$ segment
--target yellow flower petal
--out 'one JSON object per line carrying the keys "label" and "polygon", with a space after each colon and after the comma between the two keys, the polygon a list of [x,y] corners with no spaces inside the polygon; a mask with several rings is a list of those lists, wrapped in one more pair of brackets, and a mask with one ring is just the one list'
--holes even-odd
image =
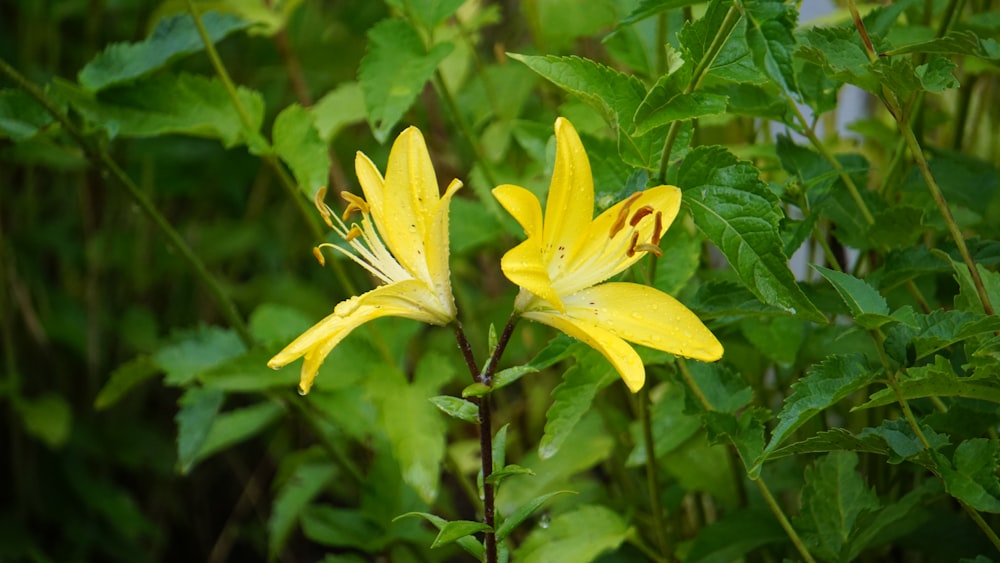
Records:
{"label": "yellow flower petal", "polygon": [[431,294],[426,284],[417,280],[408,280],[380,287],[359,296],[351,298],[338,304],[333,313],[306,331],[271,359],[267,365],[273,369],[277,369],[305,355],[300,381],[300,390],[304,393],[308,392],[321,364],[330,351],[358,326],[372,320],[387,316],[403,317],[433,324],[443,324],[449,321],[441,312],[430,309],[426,304],[438,302],[436,296]]}
{"label": "yellow flower petal", "polygon": [[450,249],[449,232],[450,203],[452,196],[464,185],[459,180],[454,179],[439,200],[429,224],[428,239],[425,243],[426,261],[430,279],[438,293],[441,303],[450,303],[454,310],[454,301],[452,296],[450,279],[449,256]]}
{"label": "yellow flower petal", "polygon": [[614,366],[626,384],[633,393],[642,388],[645,380],[645,368],[639,356],[631,346],[611,331],[579,318],[571,317],[548,311],[531,311],[523,314],[523,317],[543,323],[563,332],[568,335],[581,341],[598,351]]}
{"label": "yellow flower petal", "polygon": [[529,238],[541,236],[543,225],[541,205],[536,196],[531,191],[519,186],[506,184],[494,188],[492,192],[495,198],[520,224]]}
{"label": "yellow flower petal", "polygon": [[593,178],[588,158],[576,130],[569,121],[559,117],[555,122],[556,155],[553,173],[546,202],[544,225],[544,248],[545,256],[550,265],[550,276],[555,279],[562,270],[565,260],[593,219],[594,199]]}
{"label": "yellow flower petal", "polygon": [[576,247],[565,268],[562,277],[553,281],[559,294],[570,294],[603,281],[623,271],[641,259],[646,253],[640,249],[632,248],[633,244],[648,244],[658,248],[660,239],[675,219],[680,207],[681,191],[673,186],[660,186],[634,194],[606,210],[592,222]]}
{"label": "yellow flower petal", "polygon": [[540,203],[533,193],[526,189],[515,185],[502,185],[493,190],[494,196],[501,204],[523,227],[527,236],[526,240],[503,255],[500,266],[508,279],[519,286],[544,299],[560,311],[565,310],[558,296],[554,290],[549,276],[548,263],[543,256],[542,241],[542,213]]}
{"label": "yellow flower petal", "polygon": [[681,356],[706,361],[716,361],[723,356],[723,347],[696,315],[674,298],[652,287],[630,283],[608,283],[586,289],[564,299],[568,316],[590,322],[628,341]]}

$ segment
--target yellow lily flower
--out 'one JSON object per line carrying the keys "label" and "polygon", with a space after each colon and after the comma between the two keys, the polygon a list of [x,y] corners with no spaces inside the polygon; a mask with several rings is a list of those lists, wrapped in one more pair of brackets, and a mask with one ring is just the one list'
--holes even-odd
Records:
{"label": "yellow lily flower", "polygon": [[[324,359],[351,331],[366,322],[386,316],[404,317],[436,325],[446,325],[455,319],[456,309],[450,285],[448,224],[450,199],[463,184],[456,179],[452,181],[442,196],[439,191],[436,175],[422,135],[418,129],[410,127],[398,136],[391,149],[385,179],[369,158],[359,151],[356,156],[355,167],[365,198],[345,192],[341,194],[348,203],[342,218],[338,217],[323,201],[326,189],[317,191],[315,203],[326,223],[344,239],[346,247],[325,243],[314,249],[317,260],[324,263],[321,247],[330,247],[354,260],[384,284],[364,294],[350,298],[336,305],[332,313],[297,338],[268,362],[269,367],[276,369],[304,356],[300,382],[300,393],[308,392]],[[361,223],[348,226],[344,223],[355,210],[361,213]]]}
{"label": "yellow lily flower", "polygon": [[661,256],[659,241],[678,213],[682,192],[675,186],[660,186],[634,194],[593,218],[594,190],[589,160],[572,123],[560,117],[555,123],[556,157],[543,220],[542,206],[533,193],[517,185],[501,185],[492,190],[496,199],[523,227],[528,239],[503,255],[501,266],[507,278],[521,287],[514,309],[523,317],[548,325],[595,348],[611,362],[632,392],[640,390],[645,380],[645,367],[635,350],[626,341],[702,361],[716,361],[723,355],[723,347],[697,316],[674,298],[654,288],[638,284],[618,282],[601,283],[636,263],[646,252]]}

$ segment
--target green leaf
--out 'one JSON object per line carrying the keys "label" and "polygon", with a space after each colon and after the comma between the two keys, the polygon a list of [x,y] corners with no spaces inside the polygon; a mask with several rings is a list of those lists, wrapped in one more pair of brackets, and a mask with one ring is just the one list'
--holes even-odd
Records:
{"label": "green leaf", "polygon": [[[632,75],[620,72],[590,60],[574,56],[567,57],[547,56],[531,56],[509,53],[510,57],[522,62],[539,75],[568,92],[576,96],[600,113],[610,126],[618,132],[619,153],[626,162],[639,167],[650,168],[657,163],[658,154],[653,148],[656,135],[632,136],[627,132],[632,131],[637,108],[646,95],[646,88],[638,78]],[[662,137],[658,141],[662,146]]]}
{"label": "green leaf", "polygon": [[249,320],[250,332],[256,340],[266,343],[278,343],[285,344],[304,332],[314,323],[298,309],[282,305],[266,302],[257,306],[251,314]]}
{"label": "green leaf", "polygon": [[949,89],[957,88],[960,84],[954,73],[957,67],[955,63],[945,57],[938,55],[932,55],[926,63],[915,68],[916,74],[924,90],[934,93],[941,93]]}
{"label": "green leaf", "polygon": [[317,101],[309,110],[313,116],[315,125],[320,137],[324,142],[329,143],[345,126],[362,122],[366,119],[365,101],[360,85],[356,82],[345,82],[340,84]]}
{"label": "green leaf", "polygon": [[[707,77],[740,83],[763,83],[767,78],[754,62],[753,57],[747,42],[746,31],[747,26],[743,17],[738,21],[728,37],[720,36],[732,9],[737,9],[728,2],[721,0],[711,0],[702,18],[686,22],[677,35],[685,63],[694,67],[710,64]],[[712,60],[707,60],[714,47],[720,41],[724,42],[722,48]]]}
{"label": "green leaf", "polygon": [[927,511],[921,508],[939,497],[942,488],[939,480],[926,480],[910,491],[899,501],[883,507],[874,513],[865,516],[855,530],[849,543],[847,560],[854,560],[867,548],[891,543],[894,539],[909,534],[928,518]]}
{"label": "green leaf", "polygon": [[193,463],[209,457],[215,453],[252,437],[259,433],[279,419],[285,412],[285,408],[279,403],[272,401],[264,401],[253,405],[224,412],[217,415],[205,440]]}
{"label": "green leaf", "polygon": [[881,93],[881,80],[872,70],[871,63],[854,27],[842,26],[838,27],[811,27],[802,37],[803,45],[794,55],[822,68],[830,76],[839,81],[852,84],[877,95]]}
{"label": "green leaf", "polygon": [[479,424],[479,408],[475,403],[451,396],[436,396],[429,399],[436,407],[449,416],[474,424]]}
{"label": "green leaf", "polygon": [[264,110],[263,98],[259,93],[242,87],[237,87],[237,95],[249,118],[251,130],[247,131],[223,83],[217,79],[189,74],[157,74],[128,85],[107,89],[96,96],[64,81],[56,80],[51,84],[54,93],[67,101],[88,120],[101,126],[113,137],[156,137],[169,134],[181,134],[219,139],[225,147],[230,148],[258,137]]}
{"label": "green leaf", "polygon": [[783,254],[783,247],[778,228],[782,215],[776,198],[759,179],[759,171],[749,163],[739,161],[723,147],[697,147],[684,159],[674,183],[684,189],[684,201],[692,211],[696,224],[725,255],[746,287],[763,302],[807,319],[825,323],[826,319],[799,288]]}
{"label": "green leaf", "polygon": [[310,540],[318,544],[342,548],[351,548],[367,552],[378,551],[385,547],[386,541],[386,532],[376,523],[367,518],[355,508],[336,508],[330,505],[313,503],[303,509],[300,518],[303,535]]}
{"label": "green leaf", "polygon": [[398,461],[402,470],[404,481],[414,489],[425,502],[431,503],[437,495],[440,475],[440,465],[444,457],[446,426],[437,409],[429,400],[434,394],[427,386],[407,383],[401,374],[382,373],[373,376],[370,384],[374,400],[378,406],[380,426],[389,438],[394,456]]}
{"label": "green leaf", "polygon": [[[948,261],[954,269],[955,277],[961,287],[959,294],[955,297],[954,304],[957,309],[975,313],[984,313],[984,309],[969,269],[964,262],[949,257]],[[1000,273],[989,270],[980,263],[976,263],[976,267],[984,286],[989,301],[995,307],[1000,306]]]}
{"label": "green leaf", "polygon": [[449,521],[441,527],[439,533],[433,542],[430,547],[435,548],[454,542],[464,537],[467,537],[479,532],[492,530],[489,526],[481,522],[460,520]]}
{"label": "green leaf", "polygon": [[[899,390],[903,398],[908,400],[929,397],[962,397],[1000,403],[1000,382],[994,377],[959,377],[954,371],[949,361],[941,356],[935,356],[935,364],[928,366],[912,367],[907,370],[907,377],[899,381]],[[874,393],[867,402],[852,409],[859,410],[896,403],[897,399],[895,392],[890,387]]]}
{"label": "green leaf", "polygon": [[[190,14],[180,14],[160,20],[149,37],[137,43],[113,43],[108,46],[81,69],[78,75],[79,84],[90,90],[95,91],[139,78],[159,69],[183,57],[204,50],[204,44]],[[232,33],[249,27],[251,23],[231,14],[214,12],[208,12],[201,15],[201,20],[212,43],[217,43]]]}
{"label": "green leaf", "polygon": [[735,511],[701,529],[695,538],[685,559],[685,563],[703,563],[741,560],[743,556],[756,549],[765,545],[787,541],[787,536],[770,511],[760,508],[749,508]]}
{"label": "green leaf", "polygon": [[[909,460],[926,453],[922,440],[917,436],[908,422],[900,418],[892,420],[886,419],[876,428],[869,427],[864,429],[858,436],[862,440],[871,436],[879,436],[889,447],[890,451],[888,456],[890,463],[899,463],[905,460]],[[949,441],[947,436],[938,433],[926,425],[922,425],[921,430],[933,450],[938,449],[947,445]]]}
{"label": "green leaf", "polygon": [[[734,413],[750,404],[753,397],[753,390],[740,375],[721,363],[709,363],[694,361],[686,361],[686,365],[692,381],[697,387],[701,395],[708,401],[712,410],[727,413]],[[689,391],[687,403],[687,410],[691,413],[701,413],[705,412],[701,403],[693,399]]]}
{"label": "green leaf", "polygon": [[41,130],[53,122],[53,118],[47,110],[25,92],[21,90],[0,89],[0,138],[8,137],[16,143],[25,141],[32,138]]}
{"label": "green leaf", "polygon": [[797,91],[797,84],[792,59],[792,54],[797,46],[794,34],[798,14],[796,8],[780,0],[749,1],[746,6],[747,24],[746,38],[755,63],[760,68],[784,91],[789,93]]}
{"label": "green leaf", "polygon": [[26,433],[42,441],[49,447],[55,449],[64,445],[69,437],[73,424],[73,414],[71,406],[64,397],[54,393],[45,393],[37,397],[30,398],[22,397],[15,404],[16,411],[20,418]]}
{"label": "green leaf", "polygon": [[880,293],[868,283],[849,274],[829,269],[813,264],[812,268],[818,272],[831,283],[849,308],[852,315],[859,325],[866,329],[874,329],[894,320],[889,314],[889,308],[887,303]]}
{"label": "green leaf", "polygon": [[463,3],[463,0],[387,0],[388,4],[403,12],[412,14],[422,25],[423,29],[430,31],[442,21],[454,14]]}
{"label": "green leaf", "polygon": [[318,189],[329,184],[330,159],[327,145],[320,137],[311,114],[296,103],[285,108],[275,119],[272,135],[274,151],[290,168],[300,189],[312,198]]}
{"label": "green leaf", "polygon": [[703,319],[713,319],[750,316],[756,317],[767,316],[787,316],[786,312],[776,307],[773,307],[762,302],[742,284],[725,281],[710,281],[701,285],[694,297],[686,304]]}
{"label": "green leaf", "polygon": [[179,410],[175,418],[178,429],[177,445],[179,470],[182,474],[186,474],[192,467],[198,455],[206,441],[225,396],[222,390],[197,387],[189,387],[179,400]]}
{"label": "green leaf", "polygon": [[273,558],[282,551],[301,514],[326,487],[336,474],[334,465],[327,463],[308,462],[299,464],[277,490],[275,494],[268,523],[268,549],[269,557]]}
{"label": "green leaf", "polygon": [[986,59],[1000,59],[1000,46],[994,38],[980,39],[973,31],[967,30],[960,31],[950,31],[943,37],[913,43],[886,51],[884,55],[893,56],[911,53],[924,53],[958,55],[970,55]]}
{"label": "green leaf", "polygon": [[534,529],[517,551],[517,561],[528,563],[568,562],[585,563],[596,560],[601,554],[617,549],[629,536],[632,531],[618,513],[608,508],[597,505],[585,505],[554,517],[547,527]]}
{"label": "green leaf", "polygon": [[663,253],[663,258],[656,261],[655,280],[654,287],[666,293],[676,296],[696,274],[701,264],[702,249],[704,239],[700,232],[685,221],[675,221],[661,239],[660,247]]}
{"label": "green leaf", "polygon": [[286,366],[278,370],[273,370],[267,366],[268,360],[274,356],[275,349],[255,348],[247,353],[225,360],[218,364],[199,371],[196,379],[205,386],[230,392],[257,392],[276,388],[293,389],[299,383],[300,371],[299,366]]}
{"label": "green leaf", "polygon": [[778,316],[780,317],[746,318],[741,322],[741,330],[745,338],[767,358],[785,366],[790,366],[794,364],[802,347],[806,331],[805,322],[798,318]]}
{"label": "green leaf", "polygon": [[806,537],[814,542],[816,554],[828,560],[847,561],[846,553],[851,547],[849,540],[863,514],[879,508],[879,502],[874,492],[866,486],[865,482],[855,469],[859,459],[854,452],[832,452],[806,469],[805,476],[806,484],[802,492],[802,511],[796,522],[807,531]]}
{"label": "green leaf", "polygon": [[685,91],[690,74],[679,71],[675,74],[662,76],[651,88],[635,112],[635,135],[642,135],[676,121],[681,121],[723,114],[727,108],[728,97],[721,94],[699,91],[689,92]]}
{"label": "green leaf", "polygon": [[361,61],[358,73],[360,84],[368,114],[368,121],[375,137],[380,142],[385,142],[392,130],[417,97],[442,61],[451,51],[453,47],[451,43],[440,43],[427,50],[417,31],[404,21],[396,19],[385,19],[369,29],[367,35],[369,40],[367,53]]}
{"label": "green leaf", "polygon": [[750,408],[737,415],[724,412],[710,411],[703,414],[703,418],[709,434],[709,439],[712,444],[722,443],[724,437],[735,446],[742,462],[748,473],[752,471],[756,462],[762,455],[765,446],[764,423],[772,417],[769,410],[761,408]]}
{"label": "green leaf", "polygon": [[93,407],[97,410],[103,410],[112,406],[133,389],[161,373],[159,366],[148,356],[139,356],[120,366],[112,372],[107,382],[102,388],[95,399]]}
{"label": "green leaf", "polygon": [[1000,513],[1000,481],[997,476],[998,464],[1000,460],[1000,446],[994,441],[984,438],[977,438],[964,441],[956,448],[951,463],[938,455],[939,465],[946,492],[977,510],[992,513]]}
{"label": "green leaf", "polygon": [[153,360],[159,368],[166,372],[164,383],[173,386],[181,386],[189,384],[202,372],[240,355],[245,352],[245,348],[238,336],[230,330],[217,327],[203,327],[183,335],[176,339],[174,344],[162,347],[154,353]]}
{"label": "green leaf", "polygon": [[597,392],[618,379],[618,373],[594,351],[586,350],[581,352],[577,359],[577,364],[568,369],[563,376],[563,380],[553,391],[553,402],[546,413],[546,422],[543,436],[539,443],[538,452],[541,459],[549,459],[557,453],[582,417],[588,411]]}
{"label": "green leaf", "polygon": [[560,494],[577,494],[572,491],[557,491],[551,493],[545,494],[531,500],[519,507],[504,519],[496,531],[496,536],[497,542],[501,542],[522,522],[526,519],[551,498]]}
{"label": "green leaf", "polygon": [[729,84],[724,91],[720,92],[725,94],[728,99],[727,113],[752,117],[778,122],[797,132],[802,132],[801,125],[794,119],[788,102],[779,95],[773,86],[760,86],[749,84]]}
{"label": "green leaf", "polygon": [[[483,560],[484,549],[482,543],[470,536],[466,535],[457,539],[456,543],[479,561]],[[408,512],[397,517],[395,520],[412,516],[418,516],[426,520],[435,526],[438,530],[442,530],[448,525],[448,521],[440,517],[430,513],[420,512]]]}
{"label": "green leaf", "polygon": [[899,204],[879,211],[874,214],[874,223],[868,227],[868,236],[874,245],[892,248],[900,248],[908,246],[914,243],[925,229],[923,218],[924,210],[915,207]]}
{"label": "green leaf", "polygon": [[869,434],[863,437],[858,436],[843,428],[837,428],[820,432],[804,440],[790,444],[775,450],[767,456],[769,461],[789,456],[811,453],[819,453],[844,450],[879,454],[889,456],[892,452],[883,438],[876,434]]}
{"label": "green leaf", "polygon": [[812,366],[802,378],[792,385],[792,394],[786,398],[784,406],[778,415],[779,422],[772,432],[771,439],[754,469],[759,472],[760,463],[798,428],[811,418],[869,383],[875,375],[868,366],[865,357],[859,354],[831,356]]}
{"label": "green leaf", "polygon": [[[501,482],[509,477],[517,475],[534,475],[535,473],[532,469],[520,466],[515,464],[511,464],[493,472],[485,481],[498,486]],[[494,463],[496,464],[498,460],[494,459]]]}

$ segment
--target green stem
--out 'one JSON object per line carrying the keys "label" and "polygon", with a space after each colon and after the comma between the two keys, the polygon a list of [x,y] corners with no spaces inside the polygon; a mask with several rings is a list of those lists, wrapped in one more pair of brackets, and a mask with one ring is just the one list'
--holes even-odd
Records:
{"label": "green stem", "polygon": [[[739,9],[733,4],[729,9],[720,27],[702,58],[698,62],[693,72],[690,80],[684,91],[685,95],[691,93],[698,88],[732,33],[741,17]],[[661,184],[666,182],[666,173],[669,163],[673,145],[679,133],[682,121],[675,121],[670,125],[661,155],[658,179]]]}
{"label": "green stem", "polygon": [[651,403],[648,391],[648,387],[644,386],[639,392],[638,401],[639,416],[641,423],[643,441],[646,452],[645,471],[651,506],[654,536],[661,554],[668,557],[669,551],[669,543],[663,517],[664,511],[660,497],[660,488],[652,429],[650,410]]}
{"label": "green stem", "polygon": [[452,115],[462,134],[466,139],[473,153],[475,159],[480,165],[488,183],[493,186],[499,185],[491,164],[488,160],[476,135],[460,110],[452,94],[448,88],[441,72],[435,71],[434,83],[439,94]]}
{"label": "green stem", "polygon": [[132,179],[123,171],[102,146],[97,146],[89,141],[75,125],[45,94],[39,87],[23,76],[4,60],[0,58],[0,70],[37,101],[61,124],[64,129],[85,152],[94,161],[115,178],[124,187],[131,198],[161,232],[171,246],[182,258],[207,290],[220,309],[222,314],[237,333],[247,347],[253,346],[254,340],[235,304],[228,297],[216,279],[197,255]]}

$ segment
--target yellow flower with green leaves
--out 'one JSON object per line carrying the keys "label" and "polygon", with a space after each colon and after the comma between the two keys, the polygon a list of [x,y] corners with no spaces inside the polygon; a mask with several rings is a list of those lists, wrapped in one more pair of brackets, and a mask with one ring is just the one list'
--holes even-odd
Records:
{"label": "yellow flower with green leaves", "polygon": [[[348,203],[342,217],[337,216],[323,201],[325,189],[317,191],[315,202],[325,221],[347,243],[341,246],[326,243],[313,250],[317,258],[323,264],[322,247],[329,247],[345,255],[366,269],[383,284],[373,290],[338,303],[331,314],[303,333],[268,362],[271,368],[277,369],[304,356],[299,391],[308,392],[324,359],[352,330],[369,321],[386,316],[404,317],[436,325],[446,325],[455,319],[456,309],[450,283],[448,222],[450,198],[463,184],[454,179],[441,196],[432,163],[422,135],[418,129],[410,127],[399,135],[392,146],[384,178],[369,158],[360,152],[356,154],[355,169],[365,197],[345,192],[341,194]],[[361,223],[345,224],[354,212],[361,212]]]}
{"label": "yellow flower with green leaves", "polygon": [[675,186],[660,186],[636,193],[593,218],[594,190],[590,163],[577,133],[570,122],[560,117],[555,123],[556,157],[544,214],[536,195],[521,186],[501,185],[492,190],[495,197],[523,228],[528,238],[503,256],[501,266],[507,278],[521,288],[514,309],[523,317],[548,325],[584,342],[604,355],[615,367],[631,391],[637,392],[645,383],[645,369],[641,358],[627,341],[674,354],[705,361],[719,360],[724,348],[697,316],[674,298],[654,288],[634,283],[604,282],[633,265],[647,252],[660,256],[660,239],[678,213],[682,192]]}

